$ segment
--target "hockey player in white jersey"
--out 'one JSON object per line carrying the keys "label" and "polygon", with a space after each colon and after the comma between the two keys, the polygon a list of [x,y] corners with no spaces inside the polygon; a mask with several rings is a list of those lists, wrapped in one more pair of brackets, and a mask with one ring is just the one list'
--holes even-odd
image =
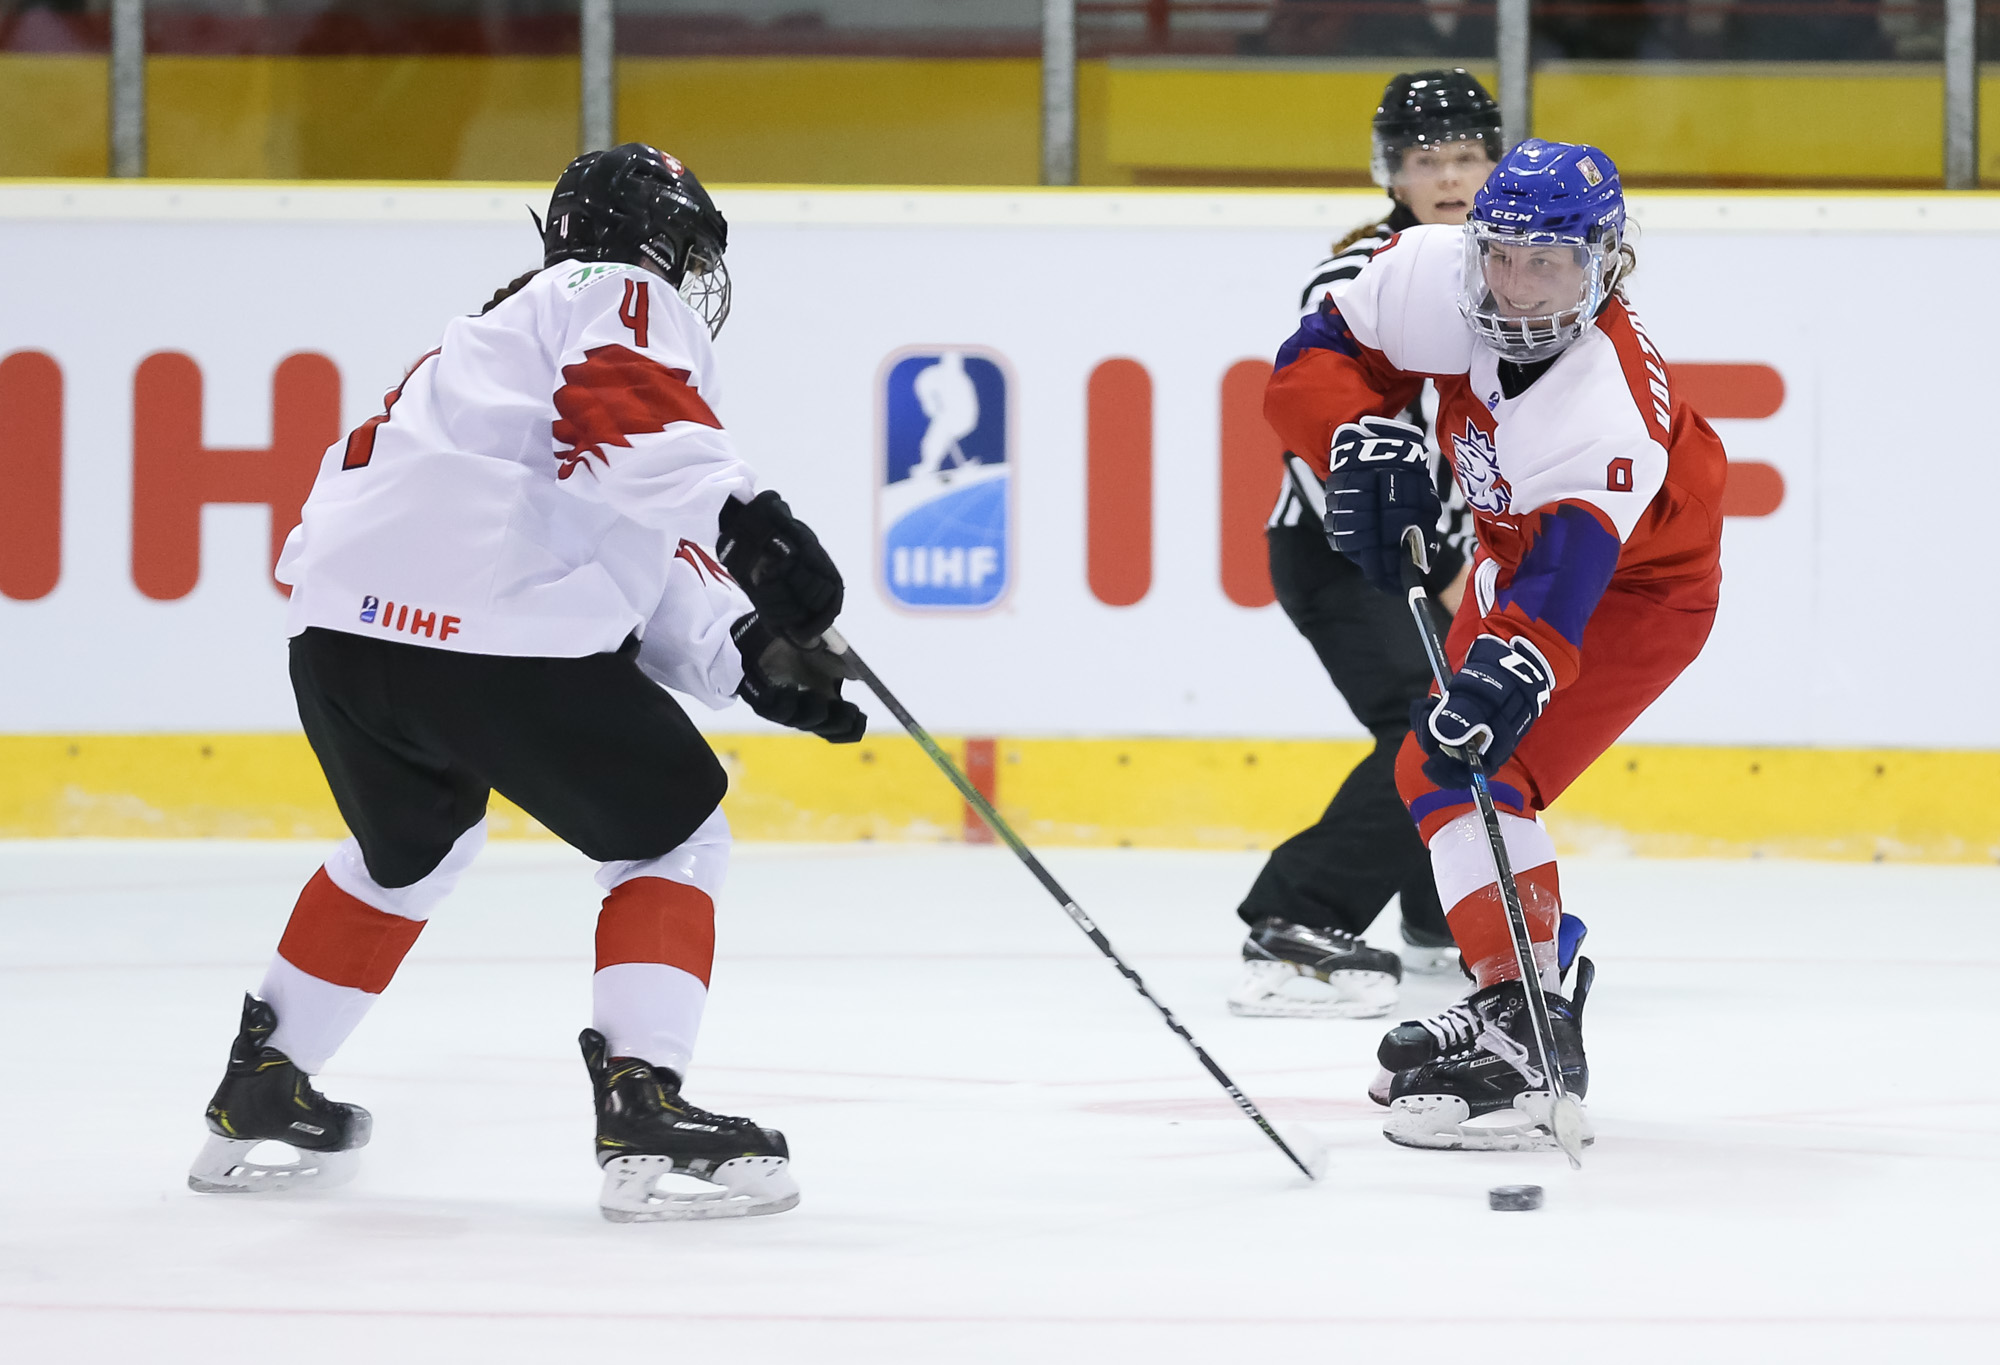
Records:
{"label": "hockey player in white jersey", "polygon": [[1372,583],[1401,598],[1406,531],[1416,530],[1435,554],[1439,505],[1421,430],[1396,417],[1427,379],[1439,394],[1437,429],[1450,443],[1455,479],[1474,513],[1478,545],[1470,582],[1443,646],[1453,673],[1417,705],[1397,759],[1397,787],[1427,847],[1451,932],[1476,989],[1458,1006],[1389,1031],[1377,1053],[1390,1077],[1372,1093],[1390,1108],[1384,1135],[1405,1146],[1512,1150],[1554,1145],[1546,1077],[1491,839],[1465,753],[1480,753],[1552,1024],[1552,1057],[1570,1096],[1581,1100],[1590,1083],[1580,1024],[1595,968],[1575,951],[1581,927],[1565,911],[1555,849],[1540,818],[1702,651],[1718,609],[1725,453],[1714,432],[1682,396],[1620,287],[1634,265],[1617,165],[1598,147],[1529,139],[1509,150],[1477,193],[1465,227],[1414,226],[1385,243],[1355,279],[1337,288],[1281,348],[1263,409],[1273,428],[1325,478],[1328,538]]}
{"label": "hockey player in white jersey", "polygon": [[[543,234],[544,265],[503,289],[479,316],[458,318],[370,419],[329,451],[277,572],[290,585],[291,672],[303,724],[351,834],[303,890],[257,994],[249,997],[189,1183],[202,1192],[265,1192],[341,1182],[370,1134],[367,1111],[323,1098],[311,1083],[384,989],[425,923],[482,848],[489,790],[499,790],[600,865],[593,1018],[580,1040],[595,1097],[604,1216],[629,1221],[780,1212],[798,1201],[781,1133],[698,1108],[681,1096],[713,965],[714,911],[730,847],[721,764],[664,686],[720,708],[741,697],[763,716],[843,744],[860,739],[866,723],[812,647],[842,606],[843,580],[814,535],[741,460],[713,410],[717,382],[711,340],[728,313],[727,224],[695,177],[676,159],[639,143],[576,159],[556,184]],[[249,1149],[265,1139],[288,1143],[298,1158],[281,1166],[251,1162]],[[668,1172],[702,1182],[690,1193],[660,1189]]]}

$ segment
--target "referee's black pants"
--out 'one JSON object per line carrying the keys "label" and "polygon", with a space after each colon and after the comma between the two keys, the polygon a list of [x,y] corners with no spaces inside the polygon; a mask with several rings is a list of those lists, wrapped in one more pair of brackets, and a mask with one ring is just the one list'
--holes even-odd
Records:
{"label": "referee's black pants", "polygon": [[1363,933],[1395,893],[1400,893],[1404,923],[1418,942],[1441,946],[1451,942],[1426,849],[1396,789],[1393,763],[1409,727],[1409,706],[1431,686],[1430,670],[1403,597],[1375,590],[1353,564],[1331,548],[1309,513],[1293,526],[1272,526],[1267,532],[1271,575],[1279,605],[1315,650],[1338,692],[1376,741],[1374,749],[1348,775],[1317,823],[1275,848],[1237,913],[1248,924],[1273,915],[1310,927]]}

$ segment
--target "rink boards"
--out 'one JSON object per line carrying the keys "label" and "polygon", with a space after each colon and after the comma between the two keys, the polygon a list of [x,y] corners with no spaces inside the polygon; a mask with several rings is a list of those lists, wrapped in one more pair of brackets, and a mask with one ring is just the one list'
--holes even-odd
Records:
{"label": "rink boards", "polygon": [[[724,189],[737,306],[718,348],[724,383],[714,405],[765,479],[811,519],[850,575],[846,633],[934,729],[997,740],[996,794],[1044,838],[1078,842],[1261,844],[1312,816],[1358,750],[1359,730],[1269,596],[1258,536],[1279,476],[1254,400],[1301,283],[1330,240],[1380,208],[1370,194]],[[535,261],[530,186],[0,185],[0,476],[0,832],[317,832],[331,811],[296,734],[282,652],[283,599],[268,576],[274,517],[289,519],[318,448],[367,416],[442,325]],[[2000,202],[1986,195],[1634,195],[1641,266],[1631,290],[1685,391],[1703,398],[1738,468],[1725,542],[1724,606],[1707,653],[1565,803],[1574,839],[1610,838],[1661,851],[1780,851],[1989,859],[2000,845],[1990,769],[2000,721],[1953,715],[1946,680],[1993,669],[2000,645],[1980,630],[1990,554],[1973,512],[1988,484],[1991,442],[1967,398],[1983,392],[1999,288]],[[863,759],[770,733],[740,710],[699,719],[739,754],[731,815],[750,837],[954,837],[963,814],[881,717]],[[971,376],[933,417],[919,374],[963,365]],[[892,455],[925,442],[948,449],[941,474]],[[209,777],[223,753],[246,755],[235,778]]]}

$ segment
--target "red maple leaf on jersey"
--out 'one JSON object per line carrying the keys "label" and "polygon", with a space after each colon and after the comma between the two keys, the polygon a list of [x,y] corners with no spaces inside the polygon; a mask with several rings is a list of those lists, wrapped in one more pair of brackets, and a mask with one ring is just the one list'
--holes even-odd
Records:
{"label": "red maple leaf on jersey", "polygon": [[687,421],[717,429],[722,425],[689,381],[690,371],[664,366],[619,344],[591,348],[582,361],[563,368],[564,384],[553,397],[558,416],[551,430],[558,445],[559,479],[566,479],[590,459],[609,465],[608,446],[631,447],[627,436],[660,431],[675,422]]}

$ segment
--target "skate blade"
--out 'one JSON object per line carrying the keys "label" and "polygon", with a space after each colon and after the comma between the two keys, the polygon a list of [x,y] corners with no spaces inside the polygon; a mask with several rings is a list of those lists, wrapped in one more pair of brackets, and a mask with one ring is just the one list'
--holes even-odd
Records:
{"label": "skate blade", "polygon": [[[1496,1111],[1472,1120],[1467,1102],[1457,1096],[1433,1095],[1404,1096],[1393,1101],[1384,1124],[1384,1137],[1400,1146],[1436,1150],[1547,1152],[1563,1149],[1551,1127],[1548,1092],[1528,1092],[1516,1097],[1512,1111]],[[1565,1107],[1574,1110],[1574,1140],[1578,1150],[1595,1142],[1586,1111],[1573,1097],[1565,1097]],[[1567,1115],[1561,1122],[1573,1122]]]}
{"label": "skate blade", "polygon": [[[713,1172],[697,1175],[665,1156],[630,1156],[616,1158],[604,1165],[605,1180],[600,1196],[600,1210],[605,1220],[617,1223],[679,1221],[773,1214],[792,1209],[799,1201],[799,1191],[788,1170],[788,1159],[776,1156],[740,1157],[722,1163]],[[662,1177],[682,1175],[702,1181],[706,1187],[692,1190],[658,1188]]]}
{"label": "skate blade", "polygon": [[1243,981],[1226,1001],[1231,1014],[1241,1017],[1330,1018],[1379,1018],[1395,1008],[1399,999],[1396,980],[1386,973],[1367,971],[1335,971],[1325,980],[1289,962],[1245,961]]}
{"label": "skate blade", "polygon": [[249,1152],[262,1144],[262,1140],[239,1140],[211,1134],[187,1175],[189,1188],[197,1192],[272,1195],[334,1189],[350,1182],[359,1171],[360,1146],[337,1152],[318,1152],[292,1148],[296,1158],[287,1164],[250,1161]]}

